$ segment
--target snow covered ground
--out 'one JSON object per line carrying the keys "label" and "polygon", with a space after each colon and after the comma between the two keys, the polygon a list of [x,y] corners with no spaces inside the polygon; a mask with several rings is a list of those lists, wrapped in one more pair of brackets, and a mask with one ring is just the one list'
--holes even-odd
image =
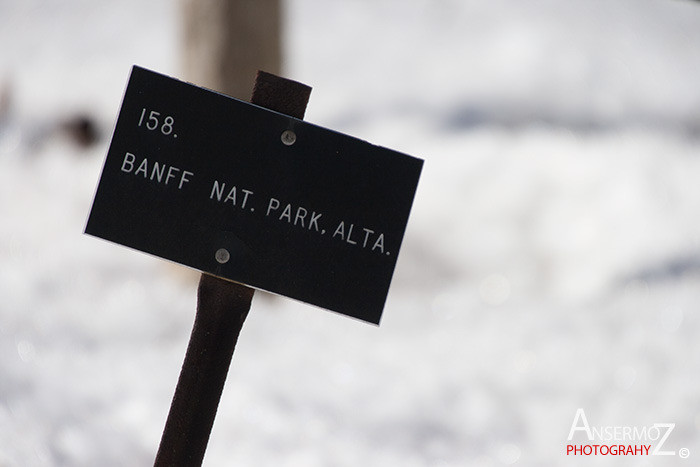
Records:
{"label": "snow covered ground", "polygon": [[[238,345],[204,463],[210,466],[432,466],[695,466],[700,455],[700,76],[700,3],[677,0],[440,0],[288,0],[286,15],[287,75],[314,86],[306,120],[426,159],[425,169],[381,327],[375,327],[283,299],[257,295]],[[0,117],[0,466],[151,466],[194,318],[196,275],[159,260],[81,235],[131,64],[135,63],[178,77],[176,6],[174,2],[32,0],[0,3],[0,89],[9,88],[8,111]],[[651,427],[656,423],[676,424],[664,447],[676,456],[566,457],[569,431],[578,408],[583,408],[591,426]],[[96,117],[103,133],[98,145],[81,150],[54,132],[57,121],[82,111]],[[573,442],[597,445],[578,433]]]}

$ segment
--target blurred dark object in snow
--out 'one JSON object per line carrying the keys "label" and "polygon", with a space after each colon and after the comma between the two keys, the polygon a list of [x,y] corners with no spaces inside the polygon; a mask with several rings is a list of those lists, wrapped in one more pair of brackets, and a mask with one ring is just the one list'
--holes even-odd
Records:
{"label": "blurred dark object in snow", "polygon": [[33,152],[40,148],[48,141],[57,137],[75,146],[85,149],[91,147],[99,141],[101,134],[97,120],[89,112],[81,111],[74,111],[47,119],[39,119],[23,117],[16,109],[12,93],[12,88],[9,80],[2,80],[0,84],[0,153],[12,152],[23,146]]}
{"label": "blurred dark object in snow", "polygon": [[76,113],[71,116],[63,117],[55,117],[47,120],[31,118],[18,118],[11,108],[0,101],[0,155],[12,153],[18,150],[33,156],[39,154],[48,142],[57,141],[82,149],[87,149],[99,142],[102,136],[97,120],[86,113]]}
{"label": "blurred dark object in snow", "polygon": [[12,104],[11,99],[11,89],[9,81],[0,81],[0,156],[12,152],[19,146],[20,138],[20,134],[17,126],[12,124],[10,117]]}
{"label": "blurred dark object in snow", "polygon": [[6,120],[9,113],[10,105],[10,87],[8,83],[4,82],[0,82],[0,126]]}
{"label": "blurred dark object in snow", "polygon": [[469,103],[458,103],[447,110],[440,110],[436,115],[436,120],[442,128],[451,133],[486,127],[495,127],[515,131],[536,127],[541,127],[566,129],[581,134],[589,134],[605,132],[617,132],[626,128],[643,128],[678,133],[697,139],[700,135],[700,114],[673,115],[666,115],[652,111],[623,113],[616,115],[607,115],[601,111],[584,112],[561,109],[550,109],[533,105],[527,106],[509,102]]}
{"label": "blurred dark object in snow", "polygon": [[71,142],[82,148],[87,148],[95,144],[99,140],[100,134],[95,119],[84,113],[79,113],[59,123],[59,131]]}
{"label": "blurred dark object in snow", "polygon": [[700,254],[696,253],[690,253],[680,257],[670,259],[664,262],[646,268],[628,278],[628,280],[635,281],[643,281],[649,283],[654,282],[675,281],[687,275],[700,275]]}

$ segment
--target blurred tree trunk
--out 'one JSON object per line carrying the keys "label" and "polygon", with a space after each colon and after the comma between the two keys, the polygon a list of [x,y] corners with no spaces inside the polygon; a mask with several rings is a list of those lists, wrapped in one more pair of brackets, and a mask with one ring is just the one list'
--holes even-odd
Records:
{"label": "blurred tree trunk", "polygon": [[198,85],[244,100],[250,98],[257,70],[263,70],[277,75],[281,74],[281,9],[280,0],[181,0],[183,44],[182,55],[184,79]]}

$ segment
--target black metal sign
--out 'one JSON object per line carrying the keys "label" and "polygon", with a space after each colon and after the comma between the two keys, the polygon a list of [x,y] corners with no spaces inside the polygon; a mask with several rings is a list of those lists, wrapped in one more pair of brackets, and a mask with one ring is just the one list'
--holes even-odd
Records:
{"label": "black metal sign", "polygon": [[85,232],[96,236],[222,277],[377,324],[379,323],[424,161],[138,67],[133,67]]}

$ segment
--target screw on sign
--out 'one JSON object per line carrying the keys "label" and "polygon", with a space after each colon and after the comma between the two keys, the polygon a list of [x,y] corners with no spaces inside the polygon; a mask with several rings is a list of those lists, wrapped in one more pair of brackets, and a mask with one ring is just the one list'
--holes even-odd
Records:
{"label": "screw on sign", "polygon": [[228,262],[230,258],[230,253],[224,248],[221,248],[215,252],[215,257],[218,263],[224,264]]}
{"label": "screw on sign", "polygon": [[294,144],[296,140],[296,134],[291,130],[286,130],[281,134],[281,139],[284,144],[288,146],[290,146]]}
{"label": "screw on sign", "polygon": [[259,71],[250,104],[135,66],[131,73],[85,231],[92,235],[201,270],[194,326],[156,459],[155,466],[201,465],[237,339],[249,308],[256,287],[379,325],[381,317],[424,161],[304,122],[303,117],[311,89],[305,85]]}

